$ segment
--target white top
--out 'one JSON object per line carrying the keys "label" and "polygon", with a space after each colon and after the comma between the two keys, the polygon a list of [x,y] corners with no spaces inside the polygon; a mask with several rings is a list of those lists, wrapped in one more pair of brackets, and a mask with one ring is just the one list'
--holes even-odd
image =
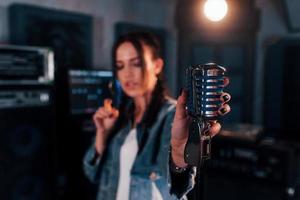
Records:
{"label": "white top", "polygon": [[124,142],[124,143],[121,148],[120,153],[120,173],[116,200],[128,200],[129,198],[130,177],[130,172],[138,151],[138,145],[136,135],[136,129],[131,129]]}
{"label": "white top", "polygon": [[[124,142],[121,148],[120,153],[120,167],[119,180],[117,192],[116,200],[129,200],[130,182],[131,170],[138,151],[138,144],[136,136],[137,132],[135,128],[131,129]],[[162,200],[162,197],[159,191],[154,182],[152,182],[152,199],[155,200]]]}

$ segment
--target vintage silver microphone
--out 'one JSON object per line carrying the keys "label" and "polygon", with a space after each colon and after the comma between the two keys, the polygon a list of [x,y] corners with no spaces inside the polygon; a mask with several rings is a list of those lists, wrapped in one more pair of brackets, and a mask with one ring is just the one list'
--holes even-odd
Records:
{"label": "vintage silver microphone", "polygon": [[203,161],[210,158],[211,150],[211,137],[208,133],[210,125],[210,121],[218,120],[219,116],[218,111],[222,103],[220,98],[222,94],[224,85],[224,81],[226,69],[214,63],[206,63],[208,64],[198,65],[192,66],[187,68],[186,73],[186,88],[188,96],[187,103],[187,108],[188,114],[192,119],[189,128],[189,136],[187,144],[185,148],[184,158],[186,163],[192,166],[197,166],[202,165]]}

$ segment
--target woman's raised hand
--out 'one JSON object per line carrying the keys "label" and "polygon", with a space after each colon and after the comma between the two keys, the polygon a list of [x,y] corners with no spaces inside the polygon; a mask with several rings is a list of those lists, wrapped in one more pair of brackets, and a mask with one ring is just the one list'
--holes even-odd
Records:
{"label": "woman's raised hand", "polygon": [[112,107],[112,100],[110,99],[106,99],[105,98],[103,107],[100,107],[93,116],[93,120],[97,130],[96,133],[95,147],[98,154],[102,154],[102,153],[105,148],[107,136],[108,136],[117,119],[119,115],[119,111],[116,108]]}

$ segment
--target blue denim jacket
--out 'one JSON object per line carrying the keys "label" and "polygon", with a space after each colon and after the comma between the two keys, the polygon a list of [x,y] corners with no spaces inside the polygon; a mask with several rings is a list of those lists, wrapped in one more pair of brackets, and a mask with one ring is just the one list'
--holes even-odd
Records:
{"label": "blue denim jacket", "polygon": [[[152,182],[154,182],[159,190],[164,200],[179,199],[186,199],[185,195],[191,190],[194,184],[194,179],[196,172],[196,168],[191,168],[183,174],[177,174],[169,170],[169,152],[170,144],[171,128],[175,111],[175,101],[168,99],[162,107],[159,113],[156,121],[148,131],[147,141],[141,144],[141,139],[146,132],[137,124],[137,138],[139,146],[139,149],[131,171],[130,190],[130,200],[135,200],[140,199],[147,200],[151,200]],[[97,200],[115,200],[118,186],[120,158],[119,158],[121,146],[130,130],[130,126],[129,124],[118,132],[111,141],[101,158],[99,158],[93,162],[95,155],[95,151],[94,144],[91,145],[84,158],[83,165],[86,176],[93,182],[99,183],[98,190]]]}

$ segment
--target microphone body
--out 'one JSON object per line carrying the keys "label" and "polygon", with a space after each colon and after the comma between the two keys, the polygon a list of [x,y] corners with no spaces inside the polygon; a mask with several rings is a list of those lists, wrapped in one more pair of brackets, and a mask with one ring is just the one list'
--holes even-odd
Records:
{"label": "microphone body", "polygon": [[211,149],[210,144],[211,138],[208,132],[210,125],[210,121],[218,120],[219,116],[218,111],[222,103],[220,98],[223,92],[224,85],[224,81],[226,69],[214,63],[209,63],[207,64],[191,66],[186,69],[186,90],[188,94],[187,105],[187,113],[192,119],[191,123],[189,127],[189,136],[187,144],[185,149],[185,153],[184,157],[186,163],[193,166],[197,166],[205,160],[210,158]]}

